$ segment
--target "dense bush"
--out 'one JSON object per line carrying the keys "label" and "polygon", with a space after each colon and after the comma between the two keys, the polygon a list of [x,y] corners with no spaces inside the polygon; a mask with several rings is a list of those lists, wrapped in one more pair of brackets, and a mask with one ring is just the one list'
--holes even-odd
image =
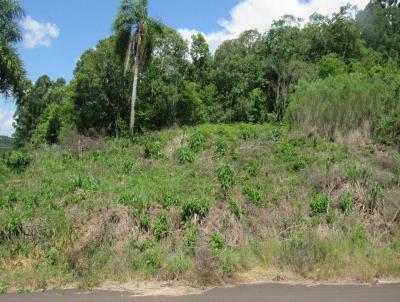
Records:
{"label": "dense bush", "polygon": [[183,214],[183,220],[187,221],[188,220],[195,216],[195,215],[200,219],[204,217],[208,214],[210,203],[207,199],[203,199],[193,198],[185,201],[182,206]]}
{"label": "dense bush", "polygon": [[233,168],[229,165],[225,165],[218,168],[217,173],[219,182],[221,187],[223,191],[226,191],[230,189],[235,185],[236,181],[236,174]]}
{"label": "dense bush", "polygon": [[23,171],[29,165],[32,160],[32,158],[27,154],[20,151],[12,151],[6,158],[5,163],[8,168],[12,170],[18,171]]}
{"label": "dense bush", "polygon": [[337,132],[347,134],[351,131],[366,127],[368,123],[373,123],[380,115],[384,110],[384,106],[390,96],[384,81],[376,75],[371,77],[361,74],[344,74],[313,82],[308,82],[302,81],[290,98],[291,99],[287,114],[287,119],[291,125],[300,127],[307,131],[315,132],[329,138],[335,138]]}
{"label": "dense bush", "polygon": [[211,236],[209,243],[211,248],[213,252],[217,252],[221,250],[225,247],[225,240],[222,234],[218,233],[213,233]]}
{"label": "dense bush", "polygon": [[317,193],[312,197],[310,204],[311,215],[323,214],[327,213],[329,204],[329,198],[323,194]]}
{"label": "dense bush", "polygon": [[159,159],[161,156],[161,151],[162,147],[161,142],[157,141],[153,142],[149,142],[145,144],[144,150],[144,154],[145,158],[152,159]]}
{"label": "dense bush", "polygon": [[186,164],[193,163],[194,159],[194,156],[191,150],[191,149],[184,147],[178,151],[178,160],[180,164]]}
{"label": "dense bush", "polygon": [[166,237],[167,236],[170,229],[170,226],[168,222],[167,215],[166,213],[162,213],[156,217],[153,228],[153,233],[156,239],[159,240],[160,240]]}

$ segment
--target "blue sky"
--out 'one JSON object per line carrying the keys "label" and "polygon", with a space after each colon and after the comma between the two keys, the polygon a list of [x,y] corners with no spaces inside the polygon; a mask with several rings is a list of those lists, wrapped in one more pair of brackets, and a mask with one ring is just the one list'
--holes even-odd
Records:
{"label": "blue sky", "polygon": [[[76,62],[83,51],[96,45],[99,40],[111,35],[111,24],[119,6],[120,0],[20,0],[26,11],[26,18],[21,24],[24,34],[24,40],[16,46],[24,63],[29,78],[33,81],[43,74],[47,74],[53,79],[63,77],[67,80],[71,79]],[[256,28],[262,31],[266,30],[273,20],[278,18],[285,14],[293,14],[300,17],[306,17],[315,11],[328,14],[336,10],[342,5],[349,2],[362,6],[369,0],[240,0],[149,0],[151,16],[159,19],[168,25],[178,30],[186,38],[199,31],[204,33],[213,51],[224,40],[237,37],[240,32],[247,29]],[[16,107],[10,99],[6,101],[0,95],[0,135],[10,135],[15,131],[12,127],[12,117]]]}

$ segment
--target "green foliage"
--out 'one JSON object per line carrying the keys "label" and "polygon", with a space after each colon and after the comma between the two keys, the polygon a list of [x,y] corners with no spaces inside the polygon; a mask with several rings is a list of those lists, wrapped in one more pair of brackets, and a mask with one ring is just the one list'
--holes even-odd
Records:
{"label": "green foliage", "polygon": [[191,137],[190,138],[190,147],[192,150],[197,152],[198,151],[202,150],[206,147],[207,139],[204,133],[198,131],[194,133],[193,133]]}
{"label": "green foliage", "polygon": [[329,198],[326,196],[320,193],[316,193],[318,194],[314,194],[312,198],[310,203],[310,207],[311,215],[326,214],[328,211],[329,202]]}
{"label": "green foliage", "polygon": [[184,245],[189,251],[194,252],[194,248],[196,247],[198,239],[198,233],[199,233],[198,229],[193,228],[189,228],[186,232],[186,233],[183,239],[183,243]]}
{"label": "green foliage", "polygon": [[14,210],[10,210],[6,212],[0,217],[0,242],[2,239],[11,240],[18,236],[22,233],[22,218],[20,213]]}
{"label": "green foliage", "polygon": [[186,164],[193,163],[194,159],[194,156],[190,148],[182,147],[178,152],[178,160],[180,164]]}
{"label": "green foliage", "polygon": [[229,204],[229,209],[232,213],[233,214],[239,219],[241,218],[242,214],[242,209],[238,202],[234,200],[231,200]]}
{"label": "green foliage", "polygon": [[232,166],[228,165],[225,165],[218,168],[217,173],[219,184],[220,182],[221,189],[225,192],[233,187],[236,183],[236,174]]}
{"label": "green foliage", "polygon": [[261,192],[252,186],[246,185],[243,189],[243,193],[247,201],[256,205],[261,205],[263,202],[263,200]]}
{"label": "green foliage", "polygon": [[347,72],[347,67],[345,63],[341,60],[337,54],[330,54],[321,58],[319,65],[319,76],[322,78],[326,78],[330,76],[336,76],[344,74],[348,73]]}
{"label": "green foliage", "polygon": [[241,125],[240,128],[240,137],[244,140],[256,139],[258,136],[256,129],[250,125]]}
{"label": "green foliage", "polygon": [[156,239],[159,240],[163,239],[163,238],[167,237],[170,229],[170,226],[168,222],[167,215],[166,213],[162,213],[157,216],[153,226],[153,233]]}
{"label": "green foliage", "polygon": [[258,176],[260,171],[260,167],[259,167],[258,163],[254,162],[250,162],[245,165],[245,170],[248,174],[249,176],[254,177]]}
{"label": "green foliage", "polygon": [[371,175],[371,171],[366,167],[358,164],[353,164],[353,163],[347,166],[346,166],[344,172],[343,170],[343,174],[346,179],[347,180],[355,182],[359,181],[364,182],[366,182]]}
{"label": "green foliage", "polygon": [[226,156],[228,152],[228,145],[225,139],[221,138],[219,138],[216,143],[215,148],[215,152],[214,150],[215,157],[219,158],[222,157]]}
{"label": "green foliage", "polygon": [[0,93],[7,96],[11,95],[18,96],[22,93],[25,76],[25,72],[21,61],[16,50],[13,46],[13,44],[20,41],[22,37],[19,21],[24,15],[24,10],[18,1],[8,0],[2,0],[0,4],[0,14],[2,18],[0,25],[0,89]]}
{"label": "green foliage", "polygon": [[12,151],[6,158],[5,163],[8,168],[15,171],[20,172],[24,170],[28,167],[32,160],[32,158],[26,153],[24,153],[20,151]]}
{"label": "green foliage", "polygon": [[340,207],[343,213],[344,213],[347,215],[351,213],[353,209],[353,198],[351,194],[347,192],[347,193],[342,194],[340,197]]}
{"label": "green foliage", "polygon": [[49,265],[53,266],[57,264],[57,259],[58,261],[59,254],[58,250],[53,247],[47,251],[45,255],[46,261],[47,261]]}
{"label": "green foliage", "polygon": [[297,157],[290,161],[288,165],[288,170],[292,172],[297,172],[305,168],[308,162],[310,161],[309,158],[302,156],[297,156]]}
{"label": "green foliage", "polygon": [[149,249],[151,250],[147,250],[144,252],[143,259],[145,267],[151,271],[157,270],[161,268],[161,256],[159,252],[155,249]]}
{"label": "green foliage", "polygon": [[145,158],[152,159],[158,159],[162,156],[161,151],[162,147],[161,142],[157,141],[153,142],[149,142],[145,144],[144,149],[144,154]]}
{"label": "green foliage", "polygon": [[308,129],[315,128],[320,134],[333,139],[336,130],[345,133],[360,128],[366,122],[374,118],[374,114],[383,102],[384,96],[381,92],[385,89],[383,82],[378,79],[369,79],[362,75],[354,74],[332,77],[316,82],[301,82],[297,90],[291,97],[291,101],[288,110],[288,119],[291,124]]}
{"label": "green foliage", "polygon": [[147,214],[143,212],[140,216],[139,218],[140,222],[140,228],[144,231],[148,231],[150,228],[151,221],[150,220],[150,216]]}
{"label": "green foliage", "polygon": [[210,238],[209,243],[210,247],[213,252],[218,252],[222,250],[225,246],[225,239],[222,234],[218,233],[213,233]]}
{"label": "green foliage", "polygon": [[204,218],[208,213],[210,204],[210,202],[206,199],[190,198],[192,199],[188,199],[183,203],[182,207],[183,213],[182,213],[184,221],[188,221],[196,215],[197,218],[200,219]]}
{"label": "green foliage", "polygon": [[0,153],[6,151],[11,150],[13,146],[13,139],[9,137],[0,135]]}
{"label": "green foliage", "polygon": [[136,212],[140,211],[143,207],[143,201],[139,198],[136,196],[129,194],[125,194],[127,195],[121,195],[117,202],[122,205],[130,207]]}
{"label": "green foliage", "polygon": [[365,232],[361,227],[354,228],[351,234],[351,241],[353,245],[359,248],[364,248],[368,242],[368,238]]}

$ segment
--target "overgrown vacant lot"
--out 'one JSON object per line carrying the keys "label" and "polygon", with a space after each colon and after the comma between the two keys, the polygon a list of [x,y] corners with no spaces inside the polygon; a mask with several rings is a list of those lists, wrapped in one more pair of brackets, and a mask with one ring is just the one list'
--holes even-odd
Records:
{"label": "overgrown vacant lot", "polygon": [[400,277],[400,155],[394,149],[366,142],[333,143],[317,138],[293,134],[280,126],[256,126],[244,125],[206,125],[151,133],[139,137],[133,143],[126,139],[101,140],[77,139],[68,143],[71,149],[60,146],[44,147],[28,154],[16,152],[0,166],[0,289],[41,289],[73,283],[90,288],[106,280],[122,281],[146,278],[186,280],[197,285],[233,280],[237,273],[251,270],[274,271],[282,279],[294,277],[316,280],[371,282],[375,279],[391,279]]}

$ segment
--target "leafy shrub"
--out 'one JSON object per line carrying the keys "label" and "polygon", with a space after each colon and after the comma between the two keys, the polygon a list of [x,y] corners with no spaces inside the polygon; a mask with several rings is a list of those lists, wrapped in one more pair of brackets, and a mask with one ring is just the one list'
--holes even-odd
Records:
{"label": "leafy shrub", "polygon": [[275,141],[275,142],[280,140],[283,136],[283,129],[280,127],[275,127],[272,129],[271,136],[272,140]]}
{"label": "leafy shrub", "polygon": [[59,258],[59,253],[57,249],[53,247],[46,252],[45,257],[49,265],[53,266],[57,264],[58,256]]}
{"label": "leafy shrub", "polygon": [[177,206],[179,203],[180,202],[178,196],[175,194],[170,192],[166,192],[162,200],[162,204],[165,208],[169,208],[173,206]]}
{"label": "leafy shrub", "polygon": [[228,190],[234,186],[236,182],[236,174],[232,166],[228,165],[225,165],[220,167],[217,171],[218,179],[220,183],[221,187],[223,191],[227,191]]}
{"label": "leafy shrub", "polygon": [[161,267],[161,256],[159,252],[155,249],[145,250],[143,257],[144,264],[147,269],[151,270],[151,271],[160,269]]}
{"label": "leafy shrub", "polygon": [[319,76],[322,78],[326,78],[330,76],[334,76],[346,74],[347,72],[347,65],[339,58],[337,54],[332,53],[325,56],[321,58],[319,65]]}
{"label": "leafy shrub", "polygon": [[75,157],[74,153],[70,150],[67,150],[63,152],[62,155],[61,154],[63,164],[67,164],[71,162],[75,159]]}
{"label": "leafy shrub", "polygon": [[353,209],[353,198],[351,194],[347,192],[347,193],[342,194],[340,198],[340,207],[341,209],[346,215],[351,213]]}
{"label": "leafy shrub", "polygon": [[287,140],[283,140],[283,141],[275,145],[274,145],[272,150],[274,154],[281,158],[286,160],[290,160],[294,159],[297,155],[293,144]]}
{"label": "leafy shrub", "polygon": [[0,209],[4,207],[11,208],[16,204],[18,200],[18,196],[16,188],[12,188],[9,192],[6,198],[3,198],[0,194]]}
{"label": "leafy shrub", "polygon": [[254,162],[253,162],[246,164],[245,169],[249,176],[254,177],[258,176],[260,171],[260,168],[258,164]]}
{"label": "leafy shrub", "polygon": [[262,196],[260,192],[256,189],[248,185],[243,188],[243,193],[247,201],[257,205],[260,205],[262,202]]}
{"label": "leafy shrub", "polygon": [[199,132],[196,132],[191,136],[190,141],[190,147],[192,150],[197,152],[203,150],[206,146],[207,141],[206,137],[203,133]]}
{"label": "leafy shrub", "polygon": [[228,152],[228,147],[227,143],[224,139],[220,138],[219,138],[216,143],[214,155],[216,156],[214,157],[225,157]]}
{"label": "leafy shrub", "polygon": [[213,233],[211,236],[209,243],[211,248],[213,252],[217,252],[221,250],[225,247],[225,240],[222,234],[218,233]]}
{"label": "leafy shrub", "polygon": [[161,151],[162,147],[161,142],[157,141],[153,142],[150,142],[145,144],[144,153],[144,157],[148,159],[157,159],[161,158]]}
{"label": "leafy shrub", "polygon": [[288,170],[292,172],[297,172],[305,168],[309,161],[309,159],[301,156],[297,157],[288,163]]}
{"label": "leafy shrub", "polygon": [[156,239],[159,240],[163,239],[163,238],[167,237],[168,234],[170,229],[170,226],[168,222],[166,213],[163,213],[158,215],[154,223],[153,229],[153,233]]}
{"label": "leafy shrub", "polygon": [[22,232],[22,226],[23,228],[21,214],[15,211],[16,210],[12,210],[7,212],[0,217],[0,239],[2,237],[9,240],[20,235]]}
{"label": "leafy shrub", "polygon": [[20,151],[12,151],[8,156],[5,161],[6,166],[10,169],[13,170],[20,172],[27,168],[27,166],[31,163],[32,159],[28,154],[23,153]]}
{"label": "leafy shrub", "polygon": [[140,228],[145,231],[148,231],[150,227],[150,218],[148,214],[144,213],[143,212],[140,216],[139,221],[140,219]]}
{"label": "leafy shrub", "polygon": [[137,245],[137,247],[142,253],[148,250],[152,249],[156,246],[156,242],[153,240],[146,239],[142,241],[140,241]]}
{"label": "leafy shrub", "polygon": [[197,243],[198,239],[198,230],[194,228],[191,228],[187,230],[187,231],[184,238],[183,239],[183,243],[185,247],[191,251],[194,251],[194,249]]}
{"label": "leafy shrub", "polygon": [[242,209],[237,201],[233,200],[231,200],[229,204],[229,208],[233,215],[234,214],[237,218],[241,219],[240,218],[242,214]]}
{"label": "leafy shrub", "polygon": [[191,149],[184,147],[185,148],[181,148],[178,152],[178,160],[180,164],[184,164],[193,163],[194,159],[194,156],[191,150]]}
{"label": "leafy shrub", "polygon": [[324,195],[319,193],[320,194],[314,194],[310,204],[311,215],[314,215],[323,214],[327,213],[329,204],[329,199],[328,197]]}
{"label": "leafy shrub", "polygon": [[240,128],[240,138],[244,139],[242,140],[256,139],[258,136],[257,132],[255,128],[249,125],[241,125]]}
{"label": "leafy shrub", "polygon": [[200,219],[205,217],[208,214],[210,202],[206,199],[202,199],[192,198],[193,199],[189,199],[184,202],[182,207],[183,211],[183,220],[187,221],[193,217],[193,216],[197,215]]}

